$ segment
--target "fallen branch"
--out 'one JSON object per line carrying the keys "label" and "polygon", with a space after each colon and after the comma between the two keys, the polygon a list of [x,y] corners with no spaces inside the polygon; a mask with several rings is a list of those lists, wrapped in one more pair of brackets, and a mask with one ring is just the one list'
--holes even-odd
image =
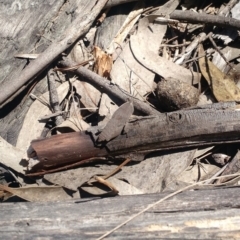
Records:
{"label": "fallen branch", "polygon": [[[122,102],[126,102],[131,99],[133,103],[135,109],[145,114],[150,115],[160,115],[160,113],[147,104],[133,97],[116,85],[111,83],[110,81],[87,69],[87,68],[81,66],[74,72],[78,74],[80,79],[85,81],[91,84],[97,89],[102,92],[107,94],[110,98],[114,98],[121,101]],[[78,64],[74,62],[69,59],[65,59],[65,60],[60,62],[60,66],[61,65],[65,67],[69,67],[77,65]]]}
{"label": "fallen branch", "polygon": [[234,19],[235,18],[226,17],[215,15],[208,14],[204,13],[198,13],[191,11],[187,10],[187,11],[176,10],[170,14],[170,18],[185,22],[196,23],[201,23],[211,25],[215,25],[221,27],[225,27],[233,28],[239,30],[240,28],[240,20]]}
{"label": "fallen branch", "polygon": [[125,126],[125,134],[122,134],[105,144],[96,145],[94,140],[95,138],[94,134],[83,132],[71,133],[56,135],[46,139],[38,140],[34,140],[31,144],[32,151],[31,157],[37,158],[40,162],[33,167],[30,175],[40,175],[64,166],[66,168],[75,164],[80,165],[93,158],[108,157],[129,158],[136,161],[143,160],[145,156],[149,153],[156,151],[175,149],[190,147],[227,143],[240,142],[239,128],[240,111],[213,109],[208,109],[196,109],[162,114],[161,116],[144,117],[133,121]]}

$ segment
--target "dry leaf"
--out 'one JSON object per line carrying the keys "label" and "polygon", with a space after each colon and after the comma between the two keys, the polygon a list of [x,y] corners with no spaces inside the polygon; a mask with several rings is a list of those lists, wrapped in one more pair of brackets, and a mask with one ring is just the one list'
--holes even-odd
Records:
{"label": "dry leaf", "polygon": [[[222,72],[209,60],[205,57],[200,57],[199,62],[200,69],[204,77],[207,81],[215,97],[218,101],[235,101],[239,102],[240,100],[240,90],[235,84],[233,80],[228,76],[227,76]],[[199,48],[199,56],[203,56],[205,55],[204,50],[202,45],[200,43]]]}
{"label": "dry leaf", "polygon": [[130,117],[133,113],[134,109],[133,104],[132,102],[127,102],[123,104],[114,112],[114,113],[112,117],[106,125],[98,137],[98,141],[100,142],[105,141],[109,141],[114,138],[118,136],[122,131],[125,125],[128,121]]}
{"label": "dry leaf", "polygon": [[12,188],[0,184],[0,189],[3,191],[10,193],[30,202],[42,202],[55,201],[68,200],[73,198],[60,186],[36,187],[28,187],[16,188]]}
{"label": "dry leaf", "polygon": [[112,102],[112,101],[107,94],[103,93],[102,96],[100,104],[98,113],[100,116],[104,116],[104,119],[97,124],[99,125],[103,125],[107,123],[111,118],[111,117],[116,110],[117,110],[118,106],[118,105]]}
{"label": "dry leaf", "polygon": [[204,180],[209,178],[213,176],[216,172],[218,172],[220,168],[216,166],[211,164],[207,164],[201,163],[201,167],[197,165],[197,164],[192,167],[189,169],[187,169],[180,174],[176,179],[176,180],[170,183],[165,190],[168,191],[175,191],[181,188],[192,184],[197,182],[200,177],[200,180]]}
{"label": "dry leaf", "polygon": [[[120,179],[126,179],[126,190],[124,190],[124,182],[112,182],[118,190],[120,195],[124,195],[126,192],[139,193],[154,193],[161,192],[166,185],[168,183],[178,176],[192,163],[195,150],[187,151],[176,152],[156,157],[150,157],[145,160],[140,162],[136,164],[125,166],[118,172],[114,176],[115,178]],[[99,163],[94,166],[87,166],[83,168],[79,168],[67,170],[62,172],[49,174],[44,175],[44,179],[48,181],[59,185],[64,186],[70,189],[75,190],[89,180],[92,176],[97,175],[104,175],[115,170],[117,166],[113,164],[114,165],[107,165],[104,163]]]}
{"label": "dry leaf", "polygon": [[94,55],[96,60],[95,61],[95,70],[99,75],[104,77],[106,78],[110,78],[110,72],[112,68],[113,61],[112,60],[112,56],[108,54],[107,54],[98,47],[96,45],[94,48]]}
{"label": "dry leaf", "polygon": [[117,84],[123,89],[128,92],[132,95],[140,100],[145,100],[145,96],[149,93],[153,91],[155,74],[147,69],[136,60],[133,55],[128,42],[123,49],[123,50],[117,59],[114,63],[111,73],[112,81]]}
{"label": "dry leaf", "polygon": [[17,172],[24,174],[25,174],[23,166],[22,167],[19,163],[22,158],[27,158],[26,153],[26,152],[13,146],[0,137],[0,149],[1,157],[0,162],[16,171]]}
{"label": "dry leaf", "polygon": [[190,165],[193,160],[193,157],[195,153],[195,150],[188,150],[184,151],[176,151],[172,153],[164,153],[164,155],[157,156],[148,158],[142,161],[135,165],[123,167],[121,171],[116,174],[115,177],[127,180],[130,185],[135,187],[145,193],[153,193],[162,192],[166,186],[168,184],[173,181]]}
{"label": "dry leaf", "polygon": [[66,120],[61,124],[56,127],[57,131],[61,132],[59,133],[75,132],[82,131],[88,129],[90,126],[84,120],[79,118],[75,116],[72,116]]}
{"label": "dry leaf", "polygon": [[99,91],[94,87],[90,84],[86,82],[83,82],[78,80],[73,82],[73,87],[77,89],[76,90],[77,94],[81,96],[80,100],[83,105],[91,112],[96,112],[100,99],[101,95],[101,92]]}
{"label": "dry leaf", "polygon": [[10,193],[2,190],[0,190],[0,198],[4,201],[5,201],[14,195]]}
{"label": "dry leaf", "polygon": [[198,74],[195,73],[183,67],[176,64],[169,60],[163,58],[158,55],[159,43],[161,43],[167,29],[167,25],[161,24],[156,24],[150,23],[148,18],[145,17],[139,21],[138,30],[136,35],[132,35],[130,41],[130,46],[133,54],[136,59],[144,66],[151,71],[161,76],[166,79],[172,78],[190,84],[198,79]]}
{"label": "dry leaf", "polygon": [[217,102],[211,91],[206,91],[202,93],[201,93],[199,97],[199,102],[198,100],[197,106],[205,105],[207,104],[211,104]]}
{"label": "dry leaf", "polygon": [[[83,38],[78,41],[73,47],[69,54],[69,56],[74,62],[79,63],[80,63],[93,58],[93,56],[91,52],[97,29],[97,27],[92,27],[86,34],[84,37],[84,41]],[[89,43],[86,47],[85,42],[86,41]]]}
{"label": "dry leaf", "polygon": [[[31,105],[31,106],[26,114],[22,128],[19,134],[18,140],[16,146],[21,149],[26,150],[29,146],[31,141],[40,137],[42,131],[45,125],[45,122],[39,122],[38,119],[42,117],[51,113],[50,109],[37,100]],[[74,79],[70,79],[72,85],[76,88],[76,92],[81,96],[81,100],[85,106],[95,110],[96,107],[100,98],[100,93],[95,91],[96,89],[92,87],[94,91],[91,91],[91,85],[88,89],[89,84],[85,86],[81,81]],[[65,82],[57,88],[60,103],[64,99],[69,89],[69,83]],[[46,100],[44,101],[49,102],[49,92],[45,92],[40,98]]]}
{"label": "dry leaf", "polygon": [[116,166],[115,165],[97,164],[93,166],[86,166],[83,168],[68,169],[68,170],[56,173],[44,174],[44,179],[51,183],[59,185],[72,190],[76,190],[86,182],[88,181],[91,176],[96,175],[103,175],[107,172],[109,172],[116,168]]}
{"label": "dry leaf", "polygon": [[[144,10],[144,7],[145,5],[143,1],[139,1],[135,4],[134,8],[129,14],[124,22],[122,26],[112,41],[107,49],[107,52],[110,54],[117,55],[115,51],[120,45],[121,47],[125,39],[135,24],[141,16],[141,14]],[[116,59],[113,56],[114,60]]]}
{"label": "dry leaf", "polygon": [[215,147],[213,146],[209,146],[211,147],[204,147],[196,150],[195,154],[193,158],[195,159],[196,158],[200,159],[200,157],[209,155],[213,152],[210,151]]}

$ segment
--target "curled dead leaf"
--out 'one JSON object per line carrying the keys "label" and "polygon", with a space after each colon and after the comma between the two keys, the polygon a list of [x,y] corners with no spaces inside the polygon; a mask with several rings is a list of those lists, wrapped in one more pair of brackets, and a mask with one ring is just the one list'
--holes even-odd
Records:
{"label": "curled dead leaf", "polygon": [[27,201],[34,202],[46,202],[51,201],[68,200],[73,198],[62,188],[64,187],[59,186],[29,187],[13,188],[0,184],[0,190],[17,196]]}
{"label": "curled dead leaf", "polygon": [[[240,100],[240,90],[236,85],[231,77],[226,75],[215,66],[211,61],[206,58],[208,57],[202,57],[200,58],[199,59],[199,64],[201,72],[204,77],[207,81],[215,97],[218,101],[235,101],[239,102]],[[203,56],[205,55],[204,50],[202,45],[200,43],[199,47],[198,52],[199,50],[199,56]]]}

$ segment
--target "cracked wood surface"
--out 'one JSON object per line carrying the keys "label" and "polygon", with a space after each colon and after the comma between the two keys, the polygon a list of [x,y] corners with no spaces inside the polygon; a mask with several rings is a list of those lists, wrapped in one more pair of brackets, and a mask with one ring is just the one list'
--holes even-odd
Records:
{"label": "cracked wood surface", "polygon": [[[125,221],[151,204],[166,196],[166,192],[159,194],[154,194],[127,196],[100,199],[96,198],[54,203],[5,203],[1,205],[1,210],[0,214],[1,220],[0,229],[2,239],[11,239],[15,238],[26,239],[48,238],[51,237],[61,239],[95,239]],[[238,200],[240,197],[240,187],[233,187],[231,188],[221,188],[192,191],[186,191],[158,204],[107,237],[105,239],[203,239],[207,240],[214,239],[240,239],[240,205]]]}

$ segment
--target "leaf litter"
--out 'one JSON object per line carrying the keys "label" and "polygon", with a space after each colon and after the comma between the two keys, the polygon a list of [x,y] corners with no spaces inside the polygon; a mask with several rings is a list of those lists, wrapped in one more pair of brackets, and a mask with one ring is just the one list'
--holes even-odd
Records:
{"label": "leaf litter", "polygon": [[[95,49],[95,54],[92,55],[82,39],[78,42],[72,55],[79,58],[78,62],[89,59],[95,55],[94,65],[88,64],[89,68],[108,79],[130,95],[156,107],[161,111],[166,110],[166,103],[159,98],[156,88],[159,81],[174,82],[171,86],[178,85],[187,86],[196,99],[185,107],[195,106],[198,100],[201,105],[207,104],[210,98],[214,102],[234,101],[239,102],[239,89],[236,83],[237,74],[229,70],[225,60],[217,61],[216,58],[220,56],[219,51],[212,47],[207,37],[208,31],[200,24],[187,24],[180,21],[171,23],[168,16],[177,8],[181,7],[178,1],[167,1],[166,5],[144,6],[139,2],[135,3],[134,7],[129,9],[129,13],[120,29],[112,39],[108,39],[110,43],[106,50],[94,45],[93,40],[97,33],[95,25],[89,32],[88,38],[90,48]],[[136,163],[130,162],[114,175],[107,179],[100,178],[117,167],[117,162],[106,162],[44,175],[42,179],[53,185],[45,187],[42,182],[38,187],[29,185],[16,188],[0,185],[1,194],[15,195],[28,201],[48,201],[65,200],[77,197],[84,197],[84,192],[96,196],[111,194],[118,195],[149,193],[156,193],[171,190],[179,190],[180,187],[192,184],[210,177],[219,171],[219,165],[214,160],[213,155],[227,152],[228,148],[218,148],[214,146],[210,148],[197,149],[157,154],[148,157],[143,161]],[[74,131],[82,131],[96,124],[103,125],[108,122],[120,105],[88,83],[80,80],[74,74],[70,74],[57,90],[63,111],[67,113],[64,121],[61,125],[50,128],[47,136],[54,134],[61,134]],[[19,164],[24,159],[31,141],[40,137],[46,126],[46,122],[39,122],[38,119],[52,113],[49,101],[49,91],[33,103],[29,109],[18,138],[16,148],[1,140],[2,163],[15,172],[22,174],[23,180],[26,168]],[[228,61],[237,68],[238,60],[238,55],[234,49],[234,45],[237,38],[232,36],[233,30],[227,34],[231,40],[223,38],[224,34],[217,28],[212,30],[214,40]],[[206,5],[205,11],[217,13],[220,8]],[[92,176],[95,176],[95,184],[88,184]],[[239,7],[237,3],[231,11],[235,12]],[[234,150],[229,157],[234,159]],[[188,48],[183,44],[190,41]],[[192,7],[199,8],[196,2]],[[183,105],[177,104],[179,110]],[[165,10],[168,3],[170,7]],[[163,21],[159,18],[165,17]],[[108,17],[103,21],[108,21]],[[109,190],[104,190],[107,186]]]}

